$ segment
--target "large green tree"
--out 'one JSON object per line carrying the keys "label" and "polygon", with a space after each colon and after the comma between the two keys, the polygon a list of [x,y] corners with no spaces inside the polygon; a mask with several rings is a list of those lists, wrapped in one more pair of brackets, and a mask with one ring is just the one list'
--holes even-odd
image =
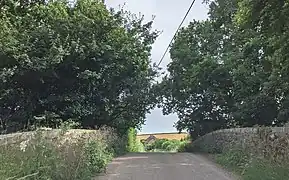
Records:
{"label": "large green tree", "polygon": [[122,10],[118,11],[108,10],[101,1],[89,0],[79,0],[71,4],[64,0],[50,1],[36,0],[32,1],[12,0],[5,0],[0,3],[0,102],[0,123],[2,130],[15,131],[30,128],[37,125],[55,127],[59,125],[59,118],[63,121],[70,119],[80,122],[84,128],[106,125],[114,127],[124,132],[130,127],[139,127],[144,121],[145,115],[153,106],[154,102],[150,95],[151,83],[157,72],[151,67],[149,57],[152,44],[159,33],[151,30],[152,22],[143,23],[143,17],[138,17]]}
{"label": "large green tree", "polygon": [[236,0],[208,0],[209,8],[209,18],[205,21],[194,21],[187,27],[181,29],[174,41],[170,51],[172,61],[168,67],[169,73],[157,87],[166,90],[159,96],[165,113],[176,112],[179,116],[179,120],[176,125],[179,130],[188,129],[193,136],[199,136],[216,129],[229,127],[244,126],[281,124],[288,121],[289,116],[288,103],[288,73],[289,61],[287,47],[289,34],[286,30],[288,26],[288,2],[284,1]]}
{"label": "large green tree", "polygon": [[[240,0],[238,3],[238,10],[235,17],[235,21],[238,27],[245,30],[251,29],[254,33],[259,35],[255,39],[259,39],[258,45],[261,47],[259,52],[261,57],[263,67],[263,71],[267,73],[267,79],[263,80],[262,83],[263,87],[261,92],[272,100],[268,102],[274,100],[277,107],[266,109],[270,112],[275,109],[277,109],[276,116],[274,123],[281,124],[289,120],[289,111],[288,107],[289,97],[289,83],[288,79],[289,71],[289,62],[288,45],[289,35],[288,31],[289,21],[289,3],[285,0],[264,1],[256,0],[252,1],[244,0]],[[269,104],[266,101],[262,104]]]}
{"label": "large green tree", "polygon": [[229,70],[225,65],[219,50],[222,39],[222,34],[215,34],[213,24],[209,21],[198,22],[196,21],[191,23],[188,27],[181,30],[174,42],[170,51],[172,60],[168,67],[169,75],[165,77],[160,85],[167,93],[162,97],[164,100],[163,106],[166,113],[175,112],[179,115],[179,120],[176,125],[178,130],[188,129],[194,137],[205,134],[214,130],[227,127],[229,126],[230,112],[233,105],[231,88],[232,90],[232,79]]}

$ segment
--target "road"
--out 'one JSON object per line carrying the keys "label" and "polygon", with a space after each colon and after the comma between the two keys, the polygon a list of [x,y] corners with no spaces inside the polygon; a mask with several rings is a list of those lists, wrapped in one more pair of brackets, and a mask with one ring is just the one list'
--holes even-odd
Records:
{"label": "road", "polygon": [[132,154],[129,154],[125,156],[117,158],[111,163],[109,165],[107,169],[107,173],[96,178],[95,180],[236,180],[238,179],[228,172],[217,166],[206,158],[200,155],[193,154],[189,153],[136,153]]}

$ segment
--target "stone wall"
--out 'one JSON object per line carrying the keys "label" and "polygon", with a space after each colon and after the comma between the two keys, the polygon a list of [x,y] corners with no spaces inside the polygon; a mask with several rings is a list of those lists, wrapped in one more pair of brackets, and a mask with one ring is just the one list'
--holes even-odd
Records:
{"label": "stone wall", "polygon": [[[193,149],[196,150],[209,153],[219,153],[223,151],[224,149],[229,148],[233,146],[245,146],[247,141],[255,135],[257,134],[258,128],[235,128],[231,129],[228,129],[218,130],[207,134],[193,141]],[[284,135],[289,132],[289,127],[270,127],[273,133],[280,135]]]}
{"label": "stone wall", "polygon": [[[19,142],[24,141],[28,139],[30,139],[35,136],[37,132],[33,131],[29,132],[14,133],[1,135],[0,136],[0,145],[11,144],[19,144]],[[75,137],[85,133],[92,133],[92,132],[96,133],[97,131],[98,130],[93,130],[75,129],[70,129],[72,130],[65,131],[63,135],[65,137]],[[40,130],[42,134],[43,137],[46,138],[53,139],[58,137],[61,132],[61,130],[59,129],[48,129],[44,130]]]}

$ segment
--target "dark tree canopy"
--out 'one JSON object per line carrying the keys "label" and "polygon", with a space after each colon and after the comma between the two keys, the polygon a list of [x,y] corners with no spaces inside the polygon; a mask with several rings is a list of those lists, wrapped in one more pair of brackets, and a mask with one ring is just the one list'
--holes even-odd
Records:
{"label": "dark tree canopy", "polygon": [[0,126],[2,132],[9,132],[32,129],[37,126],[58,127],[61,122],[71,120],[79,122],[83,128],[92,128],[104,125],[115,127],[121,132],[138,127],[144,123],[145,116],[158,101],[165,114],[177,113],[180,119],[176,124],[177,130],[187,130],[196,137],[221,128],[254,126],[255,125],[282,125],[288,121],[289,115],[289,4],[284,0],[205,0],[209,5],[209,18],[204,21],[194,21],[179,31],[170,50],[172,61],[168,66],[169,74],[165,76],[161,82],[153,86],[153,81],[157,74],[157,69],[152,66],[149,58],[152,45],[159,32],[151,30],[152,22],[144,22],[142,17],[138,17],[122,10],[118,11],[108,10],[101,1],[91,0],[77,0],[72,4],[64,0],[49,1],[37,0],[28,1],[20,0],[1,0],[0,5]]}
{"label": "dark tree canopy", "polygon": [[204,21],[194,21],[188,26],[180,30],[174,41],[170,51],[172,61],[168,66],[169,73],[155,89],[163,90],[158,97],[165,114],[173,112],[177,113],[179,117],[176,127],[180,130],[189,130],[194,137],[222,128],[261,125],[281,125],[289,120],[289,58],[288,54],[289,36],[289,4],[284,0],[263,1],[259,0],[208,0],[209,8],[209,18]]}
{"label": "dark tree canopy", "polygon": [[35,0],[31,1],[13,0],[3,0],[0,4],[0,110],[0,129],[8,132],[26,129],[30,129],[35,126],[57,127],[61,121],[73,120],[81,123],[82,127],[87,128],[104,125],[116,127],[121,131],[133,127],[137,127],[144,123],[145,114],[154,106],[154,100],[150,97],[151,83],[157,71],[151,67],[149,58],[151,47],[159,32],[151,30],[152,22],[143,23],[143,17],[138,17],[122,10],[118,11],[109,11],[101,1],[89,0],[77,0],[73,5],[63,0],[51,1]]}

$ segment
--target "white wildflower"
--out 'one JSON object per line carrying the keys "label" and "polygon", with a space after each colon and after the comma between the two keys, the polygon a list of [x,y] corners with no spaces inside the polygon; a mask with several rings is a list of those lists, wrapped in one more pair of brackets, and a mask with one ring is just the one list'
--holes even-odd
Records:
{"label": "white wildflower", "polygon": [[26,141],[22,141],[20,144],[20,150],[24,152],[26,151],[26,147],[27,147],[29,141],[27,139]]}
{"label": "white wildflower", "polygon": [[40,126],[39,130],[46,131],[51,131],[52,129],[53,128],[41,127]]}

